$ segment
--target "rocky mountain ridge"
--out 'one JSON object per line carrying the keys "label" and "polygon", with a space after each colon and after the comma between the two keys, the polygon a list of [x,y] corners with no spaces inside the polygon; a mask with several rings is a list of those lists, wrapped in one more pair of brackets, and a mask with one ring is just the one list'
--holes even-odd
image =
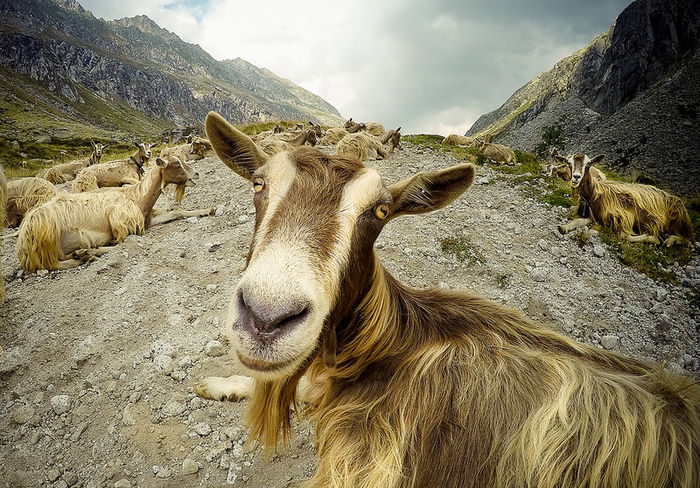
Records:
{"label": "rocky mountain ridge", "polygon": [[608,166],[627,176],[644,176],[681,195],[694,196],[700,189],[700,125],[697,118],[700,98],[700,11],[692,0],[637,0],[629,5],[618,17],[608,31],[595,38],[589,45],[557,63],[552,69],[539,75],[513,94],[501,107],[480,117],[465,134],[480,136],[491,132],[497,141],[521,150],[532,151],[543,141],[542,130],[548,128],[559,128],[564,138],[561,149],[567,152],[606,153]]}
{"label": "rocky mountain ridge", "polygon": [[174,125],[200,125],[209,110],[216,110],[235,122],[253,122],[274,119],[300,119],[332,124],[342,121],[339,112],[326,101],[291,82],[241,60],[217,61],[197,45],[184,42],[175,34],[161,28],[145,15],[111,21],[99,20],[73,0],[25,0],[21,2],[2,0],[0,4],[0,65],[0,133],[16,138],[35,127],[37,118],[44,117],[40,130],[79,133],[92,125],[106,131],[136,132],[150,125],[161,130]]}

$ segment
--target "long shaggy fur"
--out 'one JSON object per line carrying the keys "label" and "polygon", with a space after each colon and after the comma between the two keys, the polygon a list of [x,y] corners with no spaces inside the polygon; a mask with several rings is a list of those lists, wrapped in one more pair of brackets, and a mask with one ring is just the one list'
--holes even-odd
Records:
{"label": "long shaggy fur", "polygon": [[442,144],[445,145],[459,145],[467,147],[476,147],[478,143],[476,138],[454,134],[450,134],[443,139]]}
{"label": "long shaggy fur", "polygon": [[321,140],[321,145],[335,145],[347,135],[348,135],[348,131],[344,128],[340,127],[332,127],[327,130],[325,136]]}
{"label": "long shaggy fur", "polygon": [[591,206],[595,220],[606,226],[617,230],[627,235],[633,235],[637,233],[644,233],[654,236],[660,236],[664,233],[681,236],[689,241],[693,240],[692,225],[687,211],[680,198],[670,194],[653,186],[633,183],[606,180],[596,181],[590,187],[590,191],[581,190],[581,196],[587,200]]}
{"label": "long shaggy fur", "polygon": [[7,225],[10,227],[17,227],[26,213],[33,208],[44,203],[54,197],[57,193],[55,186],[45,179],[37,177],[27,177],[9,181],[7,185]]}
{"label": "long shaggy fur", "polygon": [[375,136],[380,137],[384,135],[385,131],[384,127],[381,123],[377,122],[367,122],[365,124],[367,132]]}
{"label": "long shaggy fur", "polygon": [[16,246],[17,256],[23,268],[31,273],[39,269],[56,269],[59,261],[64,257],[61,251],[63,229],[83,229],[71,250],[94,248],[110,243],[121,243],[129,234],[143,234],[145,227],[144,215],[133,201],[124,198],[120,191],[108,190],[104,191],[74,194],[61,194],[45,204],[35,208],[26,215],[20,227]]}
{"label": "long shaggy fur", "polygon": [[384,158],[388,155],[381,141],[374,136],[365,132],[358,132],[360,133],[348,134],[338,143],[337,150],[337,154],[356,158],[362,161],[369,159],[379,159]]}
{"label": "long shaggy fur", "polygon": [[514,151],[506,146],[499,144],[486,142],[482,144],[481,149],[485,157],[494,161],[500,164],[509,164],[507,165],[515,164],[516,160]]}
{"label": "long shaggy fur", "polygon": [[[519,313],[473,295],[439,290],[415,290],[403,286],[377,265],[369,293],[358,306],[349,325],[338,332],[337,368],[329,370],[317,356],[306,371],[313,384],[308,412],[315,423],[320,464],[308,487],[500,487],[695,487],[700,479],[700,389],[687,379],[668,374],[657,367],[579,343],[531,322]],[[256,385],[249,412],[252,435],[271,447],[289,432],[289,407],[294,404],[295,378]]]}

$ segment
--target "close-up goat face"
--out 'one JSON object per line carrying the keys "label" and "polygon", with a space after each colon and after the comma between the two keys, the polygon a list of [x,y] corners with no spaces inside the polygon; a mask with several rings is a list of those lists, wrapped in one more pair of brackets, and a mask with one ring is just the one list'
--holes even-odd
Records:
{"label": "close-up goat face", "polygon": [[227,329],[232,335],[233,353],[251,376],[270,379],[291,375],[320,350],[328,323],[334,323],[347,314],[371,279],[375,263],[373,245],[385,223],[398,215],[421,213],[439,208],[453,200],[470,185],[474,172],[472,165],[463,165],[428,174],[420,173],[406,180],[387,187],[377,171],[354,158],[333,156],[308,148],[267,156],[246,136],[235,129],[217,114],[209,113],[206,124],[207,134],[219,158],[238,174],[251,181],[256,215],[254,232],[245,269],[230,301]]}

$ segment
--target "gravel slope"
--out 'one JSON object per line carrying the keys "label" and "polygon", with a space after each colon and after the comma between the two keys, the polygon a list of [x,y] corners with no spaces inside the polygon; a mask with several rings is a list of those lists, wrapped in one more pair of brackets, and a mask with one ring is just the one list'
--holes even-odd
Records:
{"label": "gravel slope", "polygon": [[[2,240],[2,268],[8,295],[0,307],[0,477],[7,486],[148,487],[224,486],[268,487],[299,486],[315,469],[312,429],[306,422],[296,423],[297,434],[290,445],[272,460],[244,449],[245,433],[241,420],[246,404],[207,402],[195,396],[191,385],[203,376],[236,373],[223,332],[228,298],[241,273],[253,226],[253,211],[248,184],[213,157],[194,163],[202,181],[185,196],[184,208],[218,207],[216,216],[190,219],[150,229],[145,236],[132,236],[96,262],[68,271],[23,277],[14,253],[14,236]],[[620,264],[595,238],[583,246],[572,236],[560,236],[555,225],[566,220],[566,210],[530,199],[526,187],[486,168],[478,168],[476,184],[459,200],[445,209],[428,215],[399,219],[388,225],[376,244],[386,267],[403,281],[418,287],[436,285],[453,288],[468,288],[494,300],[522,310],[530,316],[580,340],[641,358],[667,361],[670,369],[699,378],[700,339],[697,314],[688,296],[700,286],[700,260],[696,249],[692,263],[676,270],[682,285],[662,285]],[[376,165],[389,183],[420,170],[454,165],[454,158],[406,143],[404,149]],[[457,235],[468,237],[475,260],[469,264],[441,251],[441,239]],[[167,209],[173,202],[171,189],[156,205]]]}

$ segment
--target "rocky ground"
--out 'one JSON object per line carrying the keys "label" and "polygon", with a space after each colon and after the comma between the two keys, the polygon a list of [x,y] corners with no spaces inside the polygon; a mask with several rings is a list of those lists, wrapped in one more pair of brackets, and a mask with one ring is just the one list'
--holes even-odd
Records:
{"label": "rocky ground", "polygon": [[[271,460],[244,448],[246,432],[241,420],[246,404],[207,402],[196,396],[191,385],[204,376],[236,373],[223,330],[229,294],[241,273],[253,226],[253,211],[248,184],[213,157],[194,163],[201,176],[200,185],[187,191],[183,206],[187,208],[218,207],[216,216],[187,219],[151,229],[143,236],[131,236],[98,261],[67,271],[24,276],[14,253],[14,236],[2,240],[2,271],[8,294],[0,309],[0,484],[16,487],[159,487],[240,486],[252,488],[298,486],[314,471],[313,431],[308,423],[299,422],[292,443]],[[541,183],[514,184],[509,176],[479,167],[476,182],[462,198],[445,209],[425,216],[401,218],[388,225],[376,244],[385,266],[404,281],[418,287],[436,285],[452,288],[468,288],[501,303],[523,310],[526,314],[584,342],[645,359],[662,360],[673,370],[699,379],[700,345],[696,306],[690,297],[700,287],[700,250],[688,265],[675,268],[679,285],[660,284],[620,264],[595,236],[584,244],[573,236],[560,236],[555,226],[567,219],[567,210],[535,201],[530,190]],[[389,182],[421,170],[448,166],[456,162],[449,156],[405,143],[405,149],[376,164]],[[465,261],[442,251],[441,243],[454,237]],[[173,193],[169,190],[156,207],[170,207]]]}

